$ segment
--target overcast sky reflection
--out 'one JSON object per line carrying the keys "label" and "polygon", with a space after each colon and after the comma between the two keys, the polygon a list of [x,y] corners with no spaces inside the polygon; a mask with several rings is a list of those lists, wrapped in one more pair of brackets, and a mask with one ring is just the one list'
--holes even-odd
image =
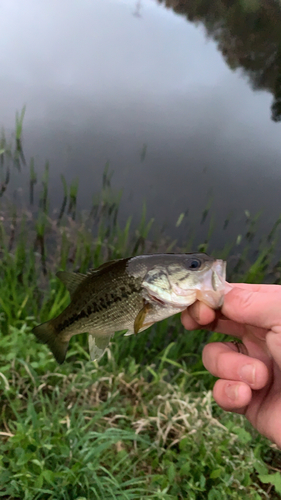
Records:
{"label": "overcast sky reflection", "polygon": [[[50,161],[53,201],[59,200],[63,190],[58,179],[62,172],[70,181],[78,175],[80,180],[80,206],[88,205],[94,191],[99,189],[104,165],[108,160],[114,171],[114,184],[124,190],[123,216],[139,213],[144,197],[147,202],[149,214],[174,226],[179,214],[188,208],[193,221],[203,209],[210,193],[214,194],[214,210],[223,219],[232,210],[242,214],[245,208],[255,211],[263,207],[266,215],[274,219],[279,212],[278,207],[281,158],[280,126],[270,120],[271,95],[266,92],[254,92],[239,71],[232,72],[224,61],[214,42],[206,37],[202,26],[196,26],[182,17],[150,0],[143,0],[139,11],[141,17],[135,16],[137,2],[121,0],[59,0],[24,0],[1,0],[0,59],[0,123],[7,129],[13,130],[15,111],[27,105],[24,126],[24,145],[27,158],[34,155],[37,169],[42,170],[46,158]],[[147,149],[144,161],[141,154],[145,144]]]}

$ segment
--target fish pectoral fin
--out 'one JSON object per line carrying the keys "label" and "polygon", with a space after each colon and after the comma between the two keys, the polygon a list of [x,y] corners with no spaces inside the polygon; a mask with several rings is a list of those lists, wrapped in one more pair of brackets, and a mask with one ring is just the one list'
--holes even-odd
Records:
{"label": "fish pectoral fin", "polygon": [[104,353],[105,349],[108,347],[112,334],[108,335],[108,334],[105,335],[89,334],[88,340],[90,357],[92,361],[100,359]]}
{"label": "fish pectoral fin", "polygon": [[84,274],[65,271],[60,271],[56,273],[56,275],[62,282],[66,287],[69,292],[71,297],[77,288],[84,280],[84,279],[88,276]]}
{"label": "fish pectoral fin", "polygon": [[134,332],[135,334],[139,332],[142,329],[144,329],[154,323],[147,323],[147,325],[146,327],[145,320],[147,313],[153,309],[153,308],[150,303],[145,303],[143,307],[139,312],[136,317],[134,323]]}
{"label": "fish pectoral fin", "polygon": [[143,331],[151,326],[155,323],[155,321],[151,321],[153,322],[144,323],[142,327],[139,331]]}
{"label": "fish pectoral fin", "polygon": [[[152,321],[148,323],[143,323],[141,327],[138,331],[139,332],[143,331],[151,326],[156,322],[154,321]],[[135,334],[136,333],[132,330],[128,330],[124,335],[125,336],[130,336]]]}

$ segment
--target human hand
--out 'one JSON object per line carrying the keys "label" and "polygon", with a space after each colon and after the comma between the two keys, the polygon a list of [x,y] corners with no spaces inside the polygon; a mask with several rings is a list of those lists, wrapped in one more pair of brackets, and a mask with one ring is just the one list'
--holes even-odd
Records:
{"label": "human hand", "polygon": [[217,404],[226,410],[243,414],[260,433],[264,435],[281,448],[281,285],[256,285],[240,284],[227,284],[225,299],[221,311],[214,311],[201,302],[196,302],[182,313],[182,325],[189,330],[204,328],[240,338],[243,344],[236,345],[230,342],[220,342],[207,344],[203,351],[203,363],[207,370],[220,379],[214,384],[213,394]]}

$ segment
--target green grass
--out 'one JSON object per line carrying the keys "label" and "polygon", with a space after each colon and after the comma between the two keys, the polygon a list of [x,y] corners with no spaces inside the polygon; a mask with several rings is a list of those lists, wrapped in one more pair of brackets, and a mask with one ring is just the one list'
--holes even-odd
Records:
{"label": "green grass", "polygon": [[58,368],[45,346],[37,346],[28,327],[24,323],[22,328],[11,328],[10,335],[2,338],[1,345],[1,440],[0,494],[6,498],[17,499],[116,499],[140,499],[144,498],[181,499],[275,498],[267,495],[259,478],[269,472],[264,460],[268,454],[276,455],[266,441],[255,433],[241,416],[228,414],[217,409],[212,401],[211,392],[202,388],[201,375],[186,370],[180,364],[177,368],[178,374],[172,378],[169,369],[171,361],[167,356],[159,356],[160,364],[158,370],[152,365],[140,367],[131,356],[126,360],[126,367],[119,367],[117,341],[105,356],[104,366],[87,361],[87,355],[74,343],[69,357],[74,360]]}
{"label": "green grass", "polygon": [[[185,499],[197,500],[238,499],[278,499],[281,493],[280,475],[281,463],[280,452],[264,438],[254,431],[243,417],[224,412],[213,402],[211,394],[214,378],[203,368],[201,354],[204,343],[221,339],[222,335],[204,331],[186,332],[178,316],[170,318],[135,336],[124,338],[121,333],[116,334],[100,363],[89,362],[86,334],[74,337],[71,341],[66,363],[58,367],[46,346],[37,343],[31,331],[34,325],[58,314],[69,302],[68,294],[55,275],[56,270],[65,268],[84,271],[109,259],[153,251],[188,250],[190,241],[179,248],[164,235],[153,237],[153,221],[147,220],[145,205],[138,224],[133,227],[131,217],[122,228],[117,220],[121,193],[113,190],[109,168],[105,169],[100,192],[94,196],[92,206],[86,214],[76,213],[78,182],[69,186],[62,176],[62,206],[56,213],[51,211],[48,195],[48,163],[44,172],[41,189],[36,190],[38,178],[33,160],[30,165],[29,206],[19,209],[4,194],[0,208],[0,496],[6,500]],[[254,257],[251,253],[251,243],[255,235],[257,219],[246,213],[245,233],[239,235],[239,246],[235,245],[237,238],[224,249],[209,249],[219,257],[229,258],[228,279],[257,282],[267,281],[279,283],[281,263],[277,253],[279,220],[259,244],[259,250]],[[14,156],[20,161],[25,157],[10,143],[3,139],[0,154],[1,175],[4,180]],[[209,241],[205,240],[199,247],[208,249]],[[18,115],[18,132],[23,122]],[[181,224],[184,217],[180,215],[177,224]],[[14,139],[21,142],[21,133]]]}

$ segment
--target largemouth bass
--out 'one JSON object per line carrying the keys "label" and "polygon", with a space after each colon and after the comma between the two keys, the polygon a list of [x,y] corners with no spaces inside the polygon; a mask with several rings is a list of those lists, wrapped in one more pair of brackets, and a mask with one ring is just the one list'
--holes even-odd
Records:
{"label": "largemouth bass", "polygon": [[143,331],[155,323],[184,310],[197,300],[203,301],[212,308],[216,309],[222,306],[224,293],[226,265],[224,261],[214,259],[203,253],[194,253],[190,254],[151,254],[111,261],[91,270],[87,274],[59,271],[56,276],[62,281],[70,292],[71,302],[59,316],[34,328],[33,332],[40,341],[47,343],[58,363],[63,363],[72,335],[89,332],[89,352],[92,360],[99,359],[103,354],[112,336],[116,331],[127,330],[126,336]]}

